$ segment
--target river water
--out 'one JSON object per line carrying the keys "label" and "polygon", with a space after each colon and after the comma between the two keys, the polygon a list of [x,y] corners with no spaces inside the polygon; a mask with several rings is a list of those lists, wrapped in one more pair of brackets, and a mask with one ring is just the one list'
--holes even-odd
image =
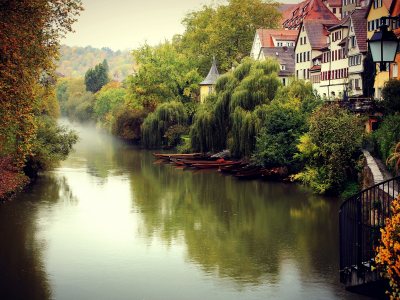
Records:
{"label": "river water", "polygon": [[314,195],[307,188],[291,183],[267,182],[259,180],[241,181],[216,171],[196,171],[192,169],[177,169],[171,164],[158,163],[149,151],[88,128],[76,126],[81,138],[74,153],[55,170],[41,174],[37,181],[11,201],[0,204],[0,299],[97,299],[368,299],[344,290],[339,281],[338,200]]}

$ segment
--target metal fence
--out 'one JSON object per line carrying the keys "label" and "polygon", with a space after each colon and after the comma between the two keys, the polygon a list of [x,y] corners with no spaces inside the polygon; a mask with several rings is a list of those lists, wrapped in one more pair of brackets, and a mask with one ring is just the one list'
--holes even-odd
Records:
{"label": "metal fence", "polygon": [[341,205],[339,214],[340,238],[340,281],[348,287],[378,280],[380,279],[378,272],[371,272],[371,265],[374,261],[375,255],[374,246],[378,246],[381,235],[380,229],[384,227],[386,220],[391,214],[391,204],[393,199],[397,198],[400,185],[400,175],[370,187],[346,199]]}

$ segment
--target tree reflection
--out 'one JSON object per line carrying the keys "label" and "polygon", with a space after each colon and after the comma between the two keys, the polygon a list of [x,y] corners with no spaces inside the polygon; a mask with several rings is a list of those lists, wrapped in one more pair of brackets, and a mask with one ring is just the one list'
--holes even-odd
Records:
{"label": "tree reflection", "polygon": [[303,187],[294,184],[272,183],[257,181],[239,181],[229,176],[223,176],[218,172],[198,174],[176,170],[170,165],[153,164],[149,152],[142,151],[141,172],[131,173],[131,183],[133,192],[136,197],[133,202],[135,209],[141,211],[142,225],[138,232],[149,239],[156,237],[162,240],[164,244],[169,245],[176,239],[183,238],[187,246],[187,259],[201,268],[204,272],[214,274],[219,277],[230,277],[242,283],[249,282],[256,284],[266,280],[272,283],[276,283],[282,257],[294,258],[299,268],[305,272],[304,276],[313,272],[325,272],[327,264],[320,261],[330,261],[337,256],[337,238],[337,202],[314,195]]}
{"label": "tree reflection", "polygon": [[0,203],[0,218],[2,226],[0,233],[0,299],[39,299],[44,300],[53,298],[48,275],[45,268],[44,257],[47,246],[47,241],[40,237],[40,233],[41,221],[40,212],[51,206],[61,200],[66,201],[76,202],[76,199],[70,190],[65,177],[59,177],[46,174],[38,178],[35,184],[28,186],[25,192],[20,194],[17,199],[11,202]]}

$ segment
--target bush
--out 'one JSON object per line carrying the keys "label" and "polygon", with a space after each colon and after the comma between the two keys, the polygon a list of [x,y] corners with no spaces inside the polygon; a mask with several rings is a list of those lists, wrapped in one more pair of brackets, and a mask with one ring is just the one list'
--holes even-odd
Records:
{"label": "bush", "polygon": [[132,109],[123,105],[119,107],[119,108],[115,113],[114,111],[111,119],[111,123],[110,130],[111,134],[128,139],[132,139],[139,140],[141,137],[141,126],[144,120],[147,116],[148,112],[144,110]]}
{"label": "bush", "polygon": [[385,109],[387,113],[391,113],[400,112],[400,81],[392,78],[387,81],[386,81],[382,90],[382,104]]}
{"label": "bush", "polygon": [[24,169],[24,173],[31,178],[35,177],[39,170],[48,170],[67,158],[72,149],[73,145],[79,140],[76,130],[69,130],[67,126],[62,126],[57,124],[56,120],[46,116],[39,118],[38,119],[39,123],[36,140],[33,142],[32,153],[27,159]]}
{"label": "bush", "polygon": [[[377,254],[375,258],[378,270],[380,270],[382,275],[384,274],[389,279],[389,283],[392,289],[392,292],[386,292],[390,294],[390,299],[400,299],[400,294],[399,290],[400,286],[400,226],[400,197],[392,202],[392,209],[393,213],[392,217],[386,219],[386,225],[384,229],[381,229],[382,237],[381,235],[380,245],[376,249]],[[375,270],[373,266],[371,270]]]}
{"label": "bush", "polygon": [[304,171],[294,176],[293,179],[299,180],[308,185],[318,193],[329,193],[338,194],[346,180],[357,180],[358,174],[359,163],[361,152],[359,148],[361,143],[364,130],[363,120],[359,117],[352,114],[336,105],[328,105],[322,107],[313,115],[308,120],[310,127],[309,132],[303,135],[298,146],[300,153],[296,156],[305,162],[306,166]]}
{"label": "bush", "polygon": [[165,137],[168,139],[168,145],[169,147],[173,147],[177,145],[181,142],[181,136],[183,135],[187,135],[189,132],[189,128],[185,126],[181,125],[174,125],[170,127],[169,127],[164,136]]}

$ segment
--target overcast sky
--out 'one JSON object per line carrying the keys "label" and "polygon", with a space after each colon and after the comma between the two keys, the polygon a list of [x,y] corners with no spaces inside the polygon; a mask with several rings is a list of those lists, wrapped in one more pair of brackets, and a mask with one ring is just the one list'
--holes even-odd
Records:
{"label": "overcast sky", "polygon": [[[174,34],[179,34],[183,33],[184,29],[181,22],[186,12],[193,10],[199,10],[203,4],[210,4],[213,0],[101,0],[82,0],[85,11],[81,13],[73,27],[76,32],[67,34],[66,38],[61,40],[61,44],[66,44],[69,46],[79,46],[84,47],[90,45],[97,48],[108,47],[115,51],[136,48],[146,40],[150,45],[154,45],[167,39],[170,40]],[[297,3],[300,1],[294,0],[282,0],[281,3]]]}

